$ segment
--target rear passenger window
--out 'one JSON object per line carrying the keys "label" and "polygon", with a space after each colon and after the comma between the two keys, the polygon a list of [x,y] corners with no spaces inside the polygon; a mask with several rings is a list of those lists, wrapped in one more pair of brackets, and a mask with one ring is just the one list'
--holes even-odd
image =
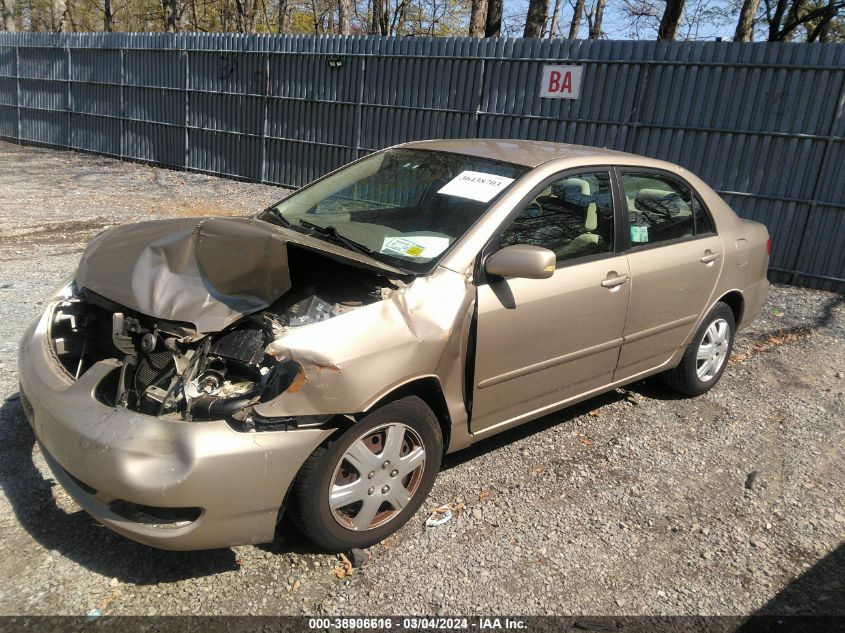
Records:
{"label": "rear passenger window", "polygon": [[692,199],[689,188],[673,178],[659,174],[626,172],[621,175],[628,206],[630,225],[630,239],[632,247],[658,243],[685,237],[692,237],[695,233]]}
{"label": "rear passenger window", "polygon": [[693,201],[693,208],[695,227],[695,234],[700,235],[710,233],[715,233],[712,222],[708,213],[704,206],[698,198],[694,196]]}

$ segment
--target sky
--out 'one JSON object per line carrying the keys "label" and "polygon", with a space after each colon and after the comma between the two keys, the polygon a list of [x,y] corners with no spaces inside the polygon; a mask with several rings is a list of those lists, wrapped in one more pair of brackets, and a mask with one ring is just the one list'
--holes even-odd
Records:
{"label": "sky", "polygon": [[[717,37],[732,39],[735,27],[736,13],[730,13],[732,5],[731,0],[688,0],[685,12],[687,16],[692,17],[697,13],[704,16],[699,22],[698,29],[688,30],[682,27],[682,35],[697,40],[713,40]],[[625,15],[623,0],[608,0],[603,19],[602,29],[608,39],[653,39],[656,35],[656,28],[650,30],[644,23],[638,34],[632,29]],[[528,4],[528,0],[505,0],[505,28],[511,31],[508,35],[521,36]],[[569,0],[562,0],[560,22],[564,35],[567,34],[573,11]],[[586,20],[582,25],[579,37],[587,38]],[[715,15],[728,13],[727,17],[715,17]],[[550,0],[550,12],[555,0]],[[588,6],[592,4],[592,0],[585,0]],[[656,20],[652,23],[656,27]]]}

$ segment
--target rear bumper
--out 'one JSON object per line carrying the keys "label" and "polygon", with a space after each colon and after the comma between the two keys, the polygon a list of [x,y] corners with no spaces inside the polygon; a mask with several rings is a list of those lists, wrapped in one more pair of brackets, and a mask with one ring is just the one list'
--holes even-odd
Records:
{"label": "rear bumper", "polygon": [[744,307],[741,321],[737,326],[738,330],[743,329],[749,325],[759,315],[763,308],[767,299],[770,286],[769,280],[763,279],[747,288],[742,292],[744,301]]}
{"label": "rear bumper", "polygon": [[[24,409],[55,478],[80,505],[100,523],[132,539],[159,548],[180,550],[203,549],[272,541],[279,512],[288,489],[302,463],[315,448],[331,434],[331,430],[317,429],[247,433],[235,431],[225,421],[187,422],[148,416],[103,404],[93,396],[98,383],[119,364],[115,361],[100,361],[75,382],[67,376],[54,357],[46,337],[50,310],[26,331],[19,350],[19,378]],[[164,510],[155,516],[179,516],[180,520],[140,520],[136,512],[127,513],[125,508],[140,506]]]}

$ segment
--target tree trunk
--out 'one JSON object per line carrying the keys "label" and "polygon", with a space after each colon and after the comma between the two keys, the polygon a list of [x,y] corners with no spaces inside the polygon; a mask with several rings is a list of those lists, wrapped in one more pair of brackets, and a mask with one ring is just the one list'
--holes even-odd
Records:
{"label": "tree trunk", "polygon": [[288,0],[280,0],[279,3],[278,14],[278,18],[277,33],[284,34],[287,24]]}
{"label": "tree trunk", "polygon": [[235,0],[236,16],[236,20],[238,32],[243,33],[254,33],[254,19],[255,11],[254,0]]}
{"label": "tree trunk", "polygon": [[576,0],[576,3],[573,9],[573,16],[570,25],[568,39],[572,40],[577,39],[583,15],[584,6],[585,0]]}
{"label": "tree trunk", "polygon": [[759,0],[744,0],[740,12],[734,37],[734,41],[743,42],[751,42],[753,39],[753,29],[754,21],[759,5]]}
{"label": "tree trunk", "polygon": [[792,41],[796,27],[801,23],[800,19],[805,12],[804,9],[804,3],[800,0],[793,0],[784,25],[781,31],[781,41]]}
{"label": "tree trunk", "polygon": [[488,4],[485,25],[485,37],[499,37],[501,32],[501,27],[503,7],[503,0],[488,0]]}
{"label": "tree trunk", "polygon": [[103,22],[103,28],[104,32],[113,32],[113,22],[114,14],[112,9],[111,0],[104,0],[103,9],[104,13]]}
{"label": "tree trunk", "polygon": [[350,21],[351,5],[351,0],[338,0],[338,17],[339,33],[342,35],[349,35],[351,31]]}
{"label": "tree trunk", "polygon": [[68,9],[66,0],[52,0],[51,5],[52,30],[56,32],[66,32],[66,26]]}
{"label": "tree trunk", "polygon": [[539,38],[543,36],[548,15],[549,0],[530,0],[525,24],[523,38]]}
{"label": "tree trunk", "polygon": [[471,11],[469,31],[469,36],[479,38],[484,37],[485,31],[485,19],[487,7],[487,0],[472,0],[471,5]]}
{"label": "tree trunk", "polygon": [[178,23],[181,16],[180,13],[178,4],[179,0],[161,0],[163,11],[164,25],[164,29],[166,32],[173,33],[178,31]]}
{"label": "tree trunk", "polygon": [[394,10],[393,18],[389,25],[386,35],[396,36],[400,36],[404,30],[404,26],[409,0],[400,0]]}
{"label": "tree trunk", "polygon": [[774,14],[769,15],[769,30],[768,41],[778,41],[781,39],[780,34],[780,29],[783,18],[787,8],[787,0],[777,0],[775,7]]}
{"label": "tree trunk", "polygon": [[371,30],[371,34],[386,36],[389,34],[390,23],[389,8],[388,0],[373,0],[373,10]]}
{"label": "tree trunk", "polygon": [[667,5],[660,22],[657,40],[667,40],[671,41],[676,38],[681,18],[682,18],[685,0],[667,0]]}
{"label": "tree trunk", "polygon": [[2,19],[2,24],[4,31],[13,32],[17,30],[15,18],[16,8],[15,0],[0,0],[0,12]]}
{"label": "tree trunk", "polygon": [[807,42],[813,42],[826,43],[829,39],[831,25],[833,20],[837,14],[837,9],[834,5],[834,0],[828,0],[828,11],[823,14],[814,28],[809,31],[807,38]]}
{"label": "tree trunk", "polygon": [[550,29],[548,35],[549,39],[554,39],[556,36],[558,24],[560,9],[561,0],[555,0]]}
{"label": "tree trunk", "polygon": [[603,13],[607,0],[596,0],[596,3],[594,7],[592,21],[590,27],[588,36],[590,40],[598,40],[601,36],[602,30],[601,30],[603,18]]}

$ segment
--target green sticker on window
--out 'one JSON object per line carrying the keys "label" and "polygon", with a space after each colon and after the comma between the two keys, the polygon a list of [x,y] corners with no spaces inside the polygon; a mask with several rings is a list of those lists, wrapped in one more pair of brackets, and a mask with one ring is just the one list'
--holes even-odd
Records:
{"label": "green sticker on window", "polygon": [[648,243],[648,226],[630,226],[630,238],[632,243]]}

